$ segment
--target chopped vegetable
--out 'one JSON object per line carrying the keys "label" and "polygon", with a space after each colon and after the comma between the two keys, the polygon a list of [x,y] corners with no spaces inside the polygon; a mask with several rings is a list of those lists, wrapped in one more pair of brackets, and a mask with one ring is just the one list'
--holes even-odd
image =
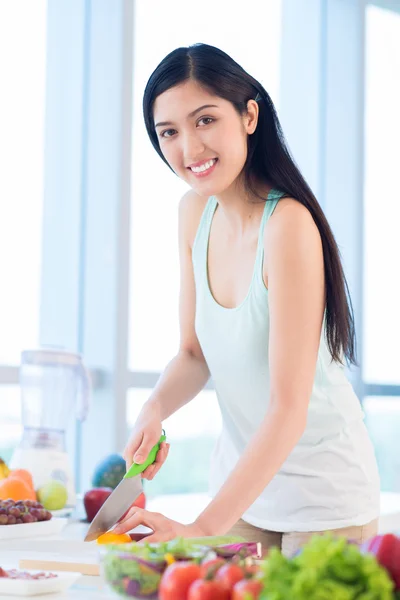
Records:
{"label": "chopped vegetable", "polygon": [[122,552],[108,552],[104,555],[102,567],[104,572],[105,579],[112,590],[122,595],[132,596],[139,598],[157,598],[158,590],[165,564],[160,565],[156,563],[152,564],[130,554]]}
{"label": "chopped vegetable", "polygon": [[123,534],[116,534],[110,531],[105,533],[101,535],[97,538],[97,544],[103,545],[104,544],[122,544],[131,543],[131,539],[129,535],[125,533]]}
{"label": "chopped vegetable", "polygon": [[[243,557],[257,553],[257,544],[244,542],[220,546],[215,546],[210,542],[213,540],[221,541],[224,537],[214,538],[205,538],[191,539],[177,538],[167,542],[152,543],[148,543],[144,540],[140,542],[133,542],[124,545],[124,552],[128,552],[149,561],[164,559],[165,555],[169,554],[173,556],[175,560],[189,558],[202,558],[211,550],[223,557],[232,557],[239,553]],[[209,543],[204,543],[207,539]],[[233,539],[227,537],[224,539]],[[110,546],[111,551],[114,549]]]}

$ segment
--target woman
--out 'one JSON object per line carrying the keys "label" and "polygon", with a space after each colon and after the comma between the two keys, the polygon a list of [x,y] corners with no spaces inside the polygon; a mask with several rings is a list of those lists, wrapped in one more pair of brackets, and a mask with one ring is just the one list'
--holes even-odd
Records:
{"label": "woman", "polygon": [[[154,530],[148,541],[209,535],[237,534],[268,547],[278,545],[286,555],[295,551],[314,533],[330,530],[359,541],[376,534],[379,509],[379,480],[373,449],[367,433],[360,404],[344,372],[344,362],[356,364],[354,323],[351,304],[336,242],[321,208],[289,154],[272,101],[264,88],[225,53],[206,44],[176,49],[159,64],[147,83],[143,104],[146,127],[153,146],[167,165],[192,188],[182,199],[179,207],[181,279],[180,312],[180,351],[168,365],[137,420],[124,455],[128,464],[142,461],[161,435],[162,421],[196,396],[212,375],[223,419],[223,429],[211,463],[212,501],[192,524],[184,525],[148,511],[133,509],[117,529],[124,532],[142,523]],[[164,443],[153,466],[147,467],[144,477],[152,479],[167,457],[169,445]]]}

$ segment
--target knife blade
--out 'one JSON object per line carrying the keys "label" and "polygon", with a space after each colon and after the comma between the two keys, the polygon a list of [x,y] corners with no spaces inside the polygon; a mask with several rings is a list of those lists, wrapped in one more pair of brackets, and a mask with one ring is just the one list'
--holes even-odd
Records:
{"label": "knife blade", "polygon": [[106,532],[118,521],[131,506],[136,499],[143,491],[141,476],[140,474],[150,465],[154,463],[162,442],[166,440],[164,429],[163,434],[160,438],[159,442],[153,447],[144,463],[140,464],[133,463],[124,477],[102,506],[94,518],[83,541],[93,541]]}

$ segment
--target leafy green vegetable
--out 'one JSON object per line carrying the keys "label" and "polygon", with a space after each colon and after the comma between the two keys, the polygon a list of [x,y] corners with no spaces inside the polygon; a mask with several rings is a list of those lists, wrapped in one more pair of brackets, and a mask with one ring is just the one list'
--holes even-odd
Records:
{"label": "leafy green vegetable", "polygon": [[101,551],[104,555],[114,554],[119,555],[124,554],[131,555],[137,558],[151,563],[158,564],[165,562],[165,555],[169,554],[176,558],[185,559],[194,559],[203,557],[209,550],[209,548],[192,543],[185,539],[181,538],[177,538],[167,542],[152,543],[134,542],[126,544],[110,544],[103,547]]}
{"label": "leafy green vegetable", "polygon": [[362,555],[357,545],[349,544],[343,537],[335,537],[328,533],[323,535],[315,535],[303,548],[300,554],[291,559],[284,557],[278,549],[272,548],[262,565],[264,587],[259,600],[319,600],[393,600],[393,584],[387,572],[377,562],[372,555]]}
{"label": "leafy green vegetable", "polygon": [[157,571],[156,567],[152,568],[148,565],[141,563],[135,560],[124,559],[124,554],[110,553],[105,556],[103,560],[103,566],[105,578],[109,584],[120,592],[124,592],[124,584],[130,581],[138,582],[138,590],[148,594],[154,593],[158,588],[162,575],[162,571]]}
{"label": "leafy green vegetable", "polygon": [[152,543],[138,542],[134,542],[126,544],[110,544],[105,547],[104,553],[117,553],[126,552],[131,553],[144,560],[151,562],[159,562],[164,560],[166,554],[170,554],[176,558],[199,558],[204,556],[211,548],[221,545],[221,542],[228,544],[241,542],[242,538],[236,537],[220,536],[218,537],[209,537],[193,539],[177,538],[167,542]]}

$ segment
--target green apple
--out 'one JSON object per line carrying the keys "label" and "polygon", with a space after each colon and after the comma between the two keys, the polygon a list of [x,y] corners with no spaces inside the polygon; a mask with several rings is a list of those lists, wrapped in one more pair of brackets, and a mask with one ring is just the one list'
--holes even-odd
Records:
{"label": "green apple", "polygon": [[67,490],[64,484],[59,481],[51,480],[39,488],[37,492],[38,501],[42,504],[45,509],[50,510],[58,510],[64,508],[66,504],[68,495]]}

